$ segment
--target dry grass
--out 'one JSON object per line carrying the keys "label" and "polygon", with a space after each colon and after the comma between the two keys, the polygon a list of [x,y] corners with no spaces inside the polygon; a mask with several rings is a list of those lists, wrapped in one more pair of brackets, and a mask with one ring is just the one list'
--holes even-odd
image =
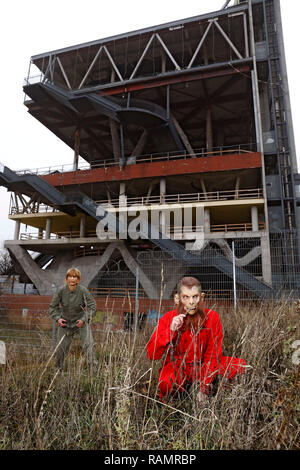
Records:
{"label": "dry grass", "polygon": [[57,374],[50,359],[50,351],[43,347],[39,355],[24,353],[18,344],[10,344],[8,348],[8,364],[0,367],[1,392],[0,411],[0,449],[104,449],[108,450],[127,449],[146,450],[249,449],[299,449],[299,410],[300,382],[297,375],[299,371],[296,365],[292,363],[292,341],[300,339],[299,314],[288,301],[275,305],[264,304],[247,306],[229,314],[221,314],[224,332],[224,354],[242,357],[253,367],[229,389],[224,390],[220,387],[205,407],[198,407],[193,396],[187,394],[181,401],[173,399],[166,405],[160,403],[156,386],[159,363],[151,363],[145,356],[145,345],[152,332],[150,326],[136,336],[132,334],[107,332],[100,337],[98,344],[99,367],[95,374],[90,372],[81,354],[80,347],[75,343],[68,358],[65,374]]}

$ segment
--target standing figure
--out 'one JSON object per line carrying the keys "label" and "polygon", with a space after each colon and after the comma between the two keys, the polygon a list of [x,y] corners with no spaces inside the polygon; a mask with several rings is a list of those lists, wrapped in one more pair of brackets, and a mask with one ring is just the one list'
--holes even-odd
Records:
{"label": "standing figure", "polygon": [[238,373],[243,374],[246,366],[245,359],[222,356],[222,347],[223,337],[221,320],[217,312],[206,308],[203,301],[204,296],[199,281],[193,277],[184,277],[178,283],[175,298],[176,309],[167,312],[160,320],[151,338],[146,347],[147,355],[150,360],[159,360],[166,353],[162,367],[159,372],[158,386],[159,390],[159,395],[162,400],[167,396],[184,391],[186,384],[198,383],[199,387],[197,394],[197,402],[205,402],[211,390],[211,385],[218,375],[222,375],[230,381]]}
{"label": "standing figure", "polygon": [[72,268],[67,271],[65,281],[65,285],[56,292],[50,304],[49,313],[52,318],[57,321],[58,325],[57,350],[55,356],[55,364],[58,369],[63,370],[65,358],[69,350],[74,335],[78,333],[81,339],[82,345],[88,361],[92,366],[96,366],[97,362],[95,352],[95,346],[92,334],[90,323],[96,311],[96,302],[86,287],[79,285],[81,278],[81,273],[77,268]]}

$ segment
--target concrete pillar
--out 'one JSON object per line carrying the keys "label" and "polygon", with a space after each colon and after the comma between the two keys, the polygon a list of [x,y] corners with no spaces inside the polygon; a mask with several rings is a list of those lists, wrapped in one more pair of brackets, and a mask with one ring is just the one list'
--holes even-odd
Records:
{"label": "concrete pillar", "polygon": [[126,190],[126,186],[125,182],[120,182],[119,199],[119,206],[123,206],[123,207],[127,205]]}
{"label": "concrete pillar", "polygon": [[205,199],[207,199],[207,194],[205,184],[202,178],[200,180],[202,191],[204,195]]}
{"label": "concrete pillar", "polygon": [[252,231],[257,231],[259,230],[258,217],[258,210],[257,206],[251,206],[251,215]]}
{"label": "concrete pillar", "polygon": [[20,235],[20,220],[16,220],[15,223],[14,239],[14,240],[18,240]]}
{"label": "concrete pillar", "polygon": [[160,191],[161,203],[164,203],[164,199],[166,192],[166,178],[161,178],[160,181]]}
{"label": "concrete pillar", "polygon": [[149,199],[151,195],[153,188],[154,184],[153,180],[152,180],[149,186],[146,198],[146,205],[149,201]]}
{"label": "concrete pillar", "polygon": [[271,286],[272,284],[271,260],[270,249],[269,237],[266,233],[266,235],[261,236],[261,249],[262,255],[261,253],[262,261],[262,276],[264,281]]}
{"label": "concrete pillar", "polygon": [[[119,213],[119,229],[118,238],[123,240],[128,238],[128,224],[127,211],[125,210],[120,210]],[[126,185],[125,182],[120,182],[119,193],[119,207],[122,208],[127,207]]]}
{"label": "concrete pillar", "polygon": [[204,231],[205,233],[209,233],[210,231],[210,213],[209,209],[205,209],[204,212]]}
{"label": "concrete pillar", "polygon": [[[160,181],[160,203],[163,204],[164,204],[165,200],[166,190],[166,178],[161,178]],[[160,221],[159,219],[160,227],[162,233],[165,233],[166,229],[166,219],[165,215],[166,215],[164,211],[160,211]]]}
{"label": "concrete pillar", "polygon": [[49,216],[46,220],[46,226],[45,235],[45,239],[50,239],[51,230],[52,220]]}
{"label": "concrete pillar", "polygon": [[81,216],[80,221],[80,232],[79,237],[81,238],[85,237],[86,220],[86,218],[83,214],[83,216]]}

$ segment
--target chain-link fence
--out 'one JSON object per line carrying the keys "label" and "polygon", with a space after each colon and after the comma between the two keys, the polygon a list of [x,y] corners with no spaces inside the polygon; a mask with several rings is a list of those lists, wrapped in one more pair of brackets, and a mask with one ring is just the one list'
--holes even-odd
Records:
{"label": "chain-link fence", "polygon": [[[186,257],[179,259],[177,253],[163,252],[155,248],[144,248],[135,250],[135,267],[127,265],[120,252],[116,251],[106,264],[91,282],[89,288],[97,303],[97,311],[92,324],[92,328],[97,341],[101,340],[101,335],[109,331],[113,334],[120,334],[141,331],[148,326],[154,327],[160,316],[175,306],[173,298],[178,280],[185,275],[194,276],[200,281],[207,306],[218,311],[230,311],[249,302],[277,301],[288,297],[292,303],[299,295],[299,284],[298,241],[294,233],[273,233],[269,239],[269,250],[264,250],[260,237],[215,239],[205,242],[200,252],[186,252]],[[6,283],[2,282],[0,301],[0,340],[10,343],[16,343],[25,350],[54,349],[56,327],[48,313],[51,296],[40,296],[32,285],[25,288],[16,277],[8,277]]]}
{"label": "chain-link fence", "polygon": [[202,288],[206,293],[206,297],[213,300],[239,302],[252,300],[277,299],[283,296],[289,296],[298,297],[300,285],[300,269],[298,251],[299,244],[295,233],[287,232],[273,234],[269,237],[251,237],[236,238],[228,233],[226,238],[216,238],[204,241],[200,251],[164,252],[157,248],[137,249],[135,259],[137,266],[134,271],[131,266],[127,266],[121,254],[117,252],[99,272],[89,286],[95,296],[123,297],[129,291],[135,296],[146,298],[156,298],[171,299],[179,279],[185,275],[195,276],[200,281]]}

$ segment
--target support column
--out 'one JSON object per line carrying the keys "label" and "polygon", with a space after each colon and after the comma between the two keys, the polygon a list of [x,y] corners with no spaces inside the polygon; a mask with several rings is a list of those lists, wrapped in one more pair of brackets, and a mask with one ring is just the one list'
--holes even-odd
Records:
{"label": "support column", "polygon": [[153,184],[153,180],[152,180],[149,186],[146,198],[146,204],[150,203],[149,202],[149,199],[151,195],[154,183]]}
{"label": "support column", "polygon": [[[114,159],[116,162],[120,162],[121,158],[121,147],[119,131],[119,127],[117,123],[111,118],[109,120],[110,129],[112,140],[113,155]],[[111,83],[115,82],[115,70],[111,70]]]}
{"label": "support column", "polygon": [[204,212],[204,232],[206,233],[210,233],[210,213],[209,209],[205,209]]}
{"label": "support column", "polygon": [[164,203],[164,200],[166,192],[166,178],[161,178],[160,181],[160,202],[163,203]]}
{"label": "support column", "polygon": [[[165,203],[166,187],[166,178],[161,178],[160,181],[160,203],[163,204]],[[165,213],[164,211],[160,211],[159,216],[159,221],[161,232],[164,233],[166,232],[166,220]]]}
{"label": "support column", "polygon": [[43,239],[43,229],[41,226],[38,230],[38,239]]}
{"label": "support column", "polygon": [[83,215],[82,217],[81,215],[80,222],[80,238],[84,238],[85,236],[86,221],[86,217]]}
{"label": "support column", "polygon": [[74,153],[73,170],[73,171],[77,171],[78,169],[78,165],[80,146],[80,130],[78,127],[75,132],[75,133]]}
{"label": "support column", "polygon": [[212,126],[212,116],[211,109],[212,108],[208,107],[206,113],[206,149],[208,152],[212,151],[213,145]]}
{"label": "support column", "polygon": [[127,200],[125,190],[126,192],[126,186],[125,182],[120,182],[119,199],[119,206],[121,206],[123,207],[127,205]]}
{"label": "support column", "polygon": [[[259,91],[256,57],[255,42],[253,21],[252,0],[248,0],[248,13],[249,17],[250,39],[250,47],[251,53],[253,60],[253,69],[251,72],[254,112],[256,135],[257,147],[257,151],[261,153],[261,160],[262,164],[261,175],[262,179],[263,193],[265,201],[267,200],[266,184],[265,177],[265,168],[263,148],[263,141],[262,128],[260,108]],[[268,211],[266,203],[264,206],[265,223],[266,225],[266,230],[269,230]]]}
{"label": "support column", "polygon": [[110,205],[111,203],[111,195],[109,189],[106,189],[107,200]]}
{"label": "support column", "polygon": [[118,124],[112,119],[110,118],[109,120],[110,128],[112,139],[113,154],[115,162],[120,162],[121,158],[121,146],[119,130]]}
{"label": "support column", "polygon": [[16,220],[15,223],[14,238],[14,240],[18,240],[20,235],[20,220]]}
{"label": "support column", "polygon": [[251,215],[252,231],[257,231],[259,230],[258,217],[258,210],[257,206],[251,206]]}
{"label": "support column", "polygon": [[166,55],[164,51],[161,51],[161,55],[162,65],[161,72],[164,73],[166,72]]}
{"label": "support column", "polygon": [[269,237],[266,233],[266,235],[261,236],[261,246],[262,268],[262,274],[263,280],[271,286],[272,284],[272,278],[271,263],[270,248]]}
{"label": "support column", "polygon": [[148,134],[147,130],[144,130],[135,147],[131,154],[131,157],[136,157],[140,156],[143,152],[147,141],[148,135]]}
{"label": "support column", "polygon": [[[123,240],[128,238],[128,233],[128,225],[127,210],[120,210],[119,213],[119,232],[118,237]],[[126,182],[120,182],[119,195],[119,208],[123,208],[127,206],[126,186]]]}
{"label": "support column", "polygon": [[46,222],[45,239],[50,239],[51,230],[52,220],[50,217],[47,217]]}
{"label": "support column", "polygon": [[174,114],[170,112],[170,116],[179,135],[186,149],[192,157],[195,157],[195,154],[193,149],[187,137],[176,118],[175,118]]}
{"label": "support column", "polygon": [[202,191],[204,195],[205,199],[207,199],[207,194],[205,184],[203,179],[201,178],[200,180]]}
{"label": "support column", "polygon": [[238,199],[239,195],[240,183],[240,177],[237,177],[236,181],[235,190],[235,199]]}

